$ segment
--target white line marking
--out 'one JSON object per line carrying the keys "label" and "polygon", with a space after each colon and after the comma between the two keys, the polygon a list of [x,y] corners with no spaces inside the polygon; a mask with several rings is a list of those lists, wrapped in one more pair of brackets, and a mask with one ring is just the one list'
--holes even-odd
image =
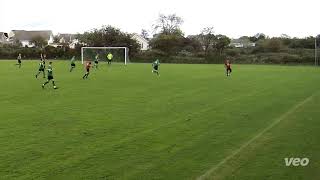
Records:
{"label": "white line marking", "polygon": [[245,148],[253,142],[259,138],[265,133],[279,123],[288,116],[293,113],[302,106],[306,103],[312,99],[315,94],[313,94],[293,107],[289,110],[279,117],[273,122],[268,126],[247,142],[240,146],[241,147],[230,154],[230,155],[226,157],[216,165],[204,173],[204,174],[197,178],[197,180],[203,180],[209,178],[217,169],[228,161],[236,155],[238,154]]}

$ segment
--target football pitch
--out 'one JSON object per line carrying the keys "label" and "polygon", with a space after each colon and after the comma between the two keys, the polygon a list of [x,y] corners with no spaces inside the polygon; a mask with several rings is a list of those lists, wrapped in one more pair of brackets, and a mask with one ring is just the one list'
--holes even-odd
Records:
{"label": "football pitch", "polygon": [[[53,73],[58,89],[53,89],[50,82],[43,90],[40,85],[46,80],[41,77],[35,78],[39,61],[23,61],[21,69],[14,65],[16,61],[3,61],[0,65],[0,179],[76,179],[145,179],[182,180],[186,179],[243,180],[292,180],[297,179],[317,180],[320,176],[320,69],[307,66],[243,65],[233,65],[232,77],[226,77],[223,65],[206,65],[160,64],[160,77],[151,73],[151,64],[130,64],[126,66],[118,64],[111,65],[101,62],[98,70],[92,69],[88,79],[83,80],[84,68],[79,62],[73,72],[69,72],[70,61],[53,61]],[[309,163],[305,166],[286,166],[285,158],[309,158]]]}

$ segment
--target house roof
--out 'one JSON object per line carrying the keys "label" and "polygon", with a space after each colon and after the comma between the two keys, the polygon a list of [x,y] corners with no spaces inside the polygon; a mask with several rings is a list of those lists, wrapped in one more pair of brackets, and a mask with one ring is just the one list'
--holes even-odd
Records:
{"label": "house roof", "polygon": [[14,38],[18,40],[29,40],[29,41],[36,37],[40,37],[39,36],[45,39],[45,40],[49,40],[51,35],[52,35],[52,31],[51,30],[37,31],[33,31],[17,30],[12,30],[12,31],[14,34]]}
{"label": "house roof", "polygon": [[73,34],[58,34],[59,39],[63,39],[62,38],[67,42],[70,42],[75,39],[75,36],[77,35]]}
{"label": "house roof", "polygon": [[138,39],[144,41],[148,43],[149,41],[149,40],[145,38],[138,34],[135,33],[130,36],[133,38]]}
{"label": "house roof", "polygon": [[8,33],[2,32],[0,32],[0,36],[6,36],[4,37],[8,38]]}
{"label": "house roof", "polygon": [[237,39],[231,39],[231,43],[237,43],[246,44],[251,43],[249,39],[244,38],[241,38]]}

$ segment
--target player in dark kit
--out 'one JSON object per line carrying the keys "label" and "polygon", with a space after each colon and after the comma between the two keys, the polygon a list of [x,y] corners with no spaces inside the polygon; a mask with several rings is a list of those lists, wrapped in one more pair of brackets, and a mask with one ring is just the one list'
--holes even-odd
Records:
{"label": "player in dark kit", "polygon": [[46,55],[41,53],[40,58],[40,59],[43,63],[45,69],[46,64],[45,66],[46,62],[45,63],[46,59]]}
{"label": "player in dark kit", "polygon": [[49,65],[47,71],[48,71],[47,78],[48,78],[46,82],[42,85],[42,88],[44,88],[46,84],[47,84],[51,81],[52,81],[53,87],[54,89],[58,89],[57,88],[55,84],[55,82],[53,76],[52,62],[49,62]]}
{"label": "player in dark kit", "polygon": [[153,67],[152,73],[156,73],[159,77],[160,76],[159,71],[159,69],[160,63],[158,59],[152,63],[152,67]]}
{"label": "player in dark kit", "polygon": [[87,62],[85,68],[86,68],[86,72],[84,76],[82,77],[83,79],[88,78],[88,77],[90,70],[91,66],[91,62]]}
{"label": "player in dark kit", "polygon": [[231,63],[230,60],[226,60],[225,62],[226,74],[228,76],[230,76],[232,71],[231,67]]}
{"label": "player in dark kit", "polygon": [[39,66],[38,73],[35,75],[36,79],[41,72],[43,73],[43,78],[45,78],[45,66],[43,60],[41,60],[39,64]]}
{"label": "player in dark kit", "polygon": [[94,64],[94,68],[97,69],[98,69],[99,58],[99,54],[96,54]]}
{"label": "player in dark kit", "polygon": [[76,67],[75,62],[75,56],[73,56],[71,60],[71,64],[69,65],[71,65],[70,72],[72,72],[72,70]]}
{"label": "player in dark kit", "polygon": [[20,66],[18,67],[21,68],[21,62],[22,64],[21,60],[22,58],[20,52],[17,58],[18,63],[16,65]]}

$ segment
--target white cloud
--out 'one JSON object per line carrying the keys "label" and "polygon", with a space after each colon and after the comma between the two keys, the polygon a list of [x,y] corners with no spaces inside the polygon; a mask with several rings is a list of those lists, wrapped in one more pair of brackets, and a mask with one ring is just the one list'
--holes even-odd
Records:
{"label": "white cloud", "polygon": [[[68,33],[82,32],[103,25],[113,25],[120,28],[124,31],[131,32],[140,32],[142,28],[151,29],[151,26],[157,18],[160,13],[174,13],[184,18],[183,31],[187,34],[194,34],[199,33],[202,28],[208,26],[214,26],[216,33],[220,33],[225,34],[231,37],[238,37],[242,35],[254,35],[255,33],[262,32],[271,36],[278,36],[283,33],[293,36],[303,37],[320,33],[320,25],[317,21],[317,8],[320,4],[317,0],[306,0],[302,1],[298,0],[287,1],[275,0],[203,0],[193,1],[171,0],[138,0],[134,1],[126,0],[118,1],[112,0],[94,0],[86,1],[64,0],[9,0],[11,1],[0,0],[1,5],[0,18],[0,31],[9,31],[13,29],[25,29],[29,30],[42,29],[50,29],[56,32],[70,32]],[[4,8],[1,6],[5,4]]]}

